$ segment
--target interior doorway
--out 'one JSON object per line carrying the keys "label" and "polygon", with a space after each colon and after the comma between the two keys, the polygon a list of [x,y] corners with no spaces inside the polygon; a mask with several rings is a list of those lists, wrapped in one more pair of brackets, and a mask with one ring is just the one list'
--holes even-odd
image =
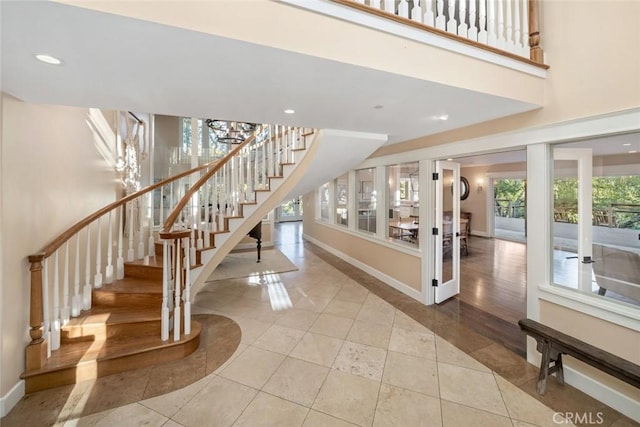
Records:
{"label": "interior doorway", "polygon": [[288,200],[281,204],[276,210],[276,222],[280,222],[303,221],[303,206],[301,202],[301,196],[293,199]]}
{"label": "interior doorway", "polygon": [[493,195],[493,236],[497,238],[522,242],[526,242],[526,179],[519,177],[489,177],[490,187],[489,196]]}

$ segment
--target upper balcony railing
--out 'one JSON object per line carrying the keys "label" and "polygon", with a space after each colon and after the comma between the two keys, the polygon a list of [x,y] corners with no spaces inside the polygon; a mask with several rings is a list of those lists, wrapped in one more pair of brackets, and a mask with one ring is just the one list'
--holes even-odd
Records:
{"label": "upper balcony railing", "polygon": [[409,25],[504,55],[538,65],[544,66],[543,52],[540,43],[538,0],[386,0],[330,0],[336,3]]}

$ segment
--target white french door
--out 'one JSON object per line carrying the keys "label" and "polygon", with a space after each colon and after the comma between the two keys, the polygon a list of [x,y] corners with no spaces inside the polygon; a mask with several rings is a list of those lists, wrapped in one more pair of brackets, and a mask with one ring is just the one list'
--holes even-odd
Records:
{"label": "white french door", "polygon": [[460,172],[458,163],[443,161],[436,161],[437,178],[434,182],[436,187],[435,216],[437,233],[435,237],[435,279],[433,283],[435,291],[435,302],[440,303],[460,293],[460,232]]}
{"label": "white french door", "polygon": [[282,203],[278,208],[278,222],[302,221],[303,217],[302,206],[300,198],[295,198]]}

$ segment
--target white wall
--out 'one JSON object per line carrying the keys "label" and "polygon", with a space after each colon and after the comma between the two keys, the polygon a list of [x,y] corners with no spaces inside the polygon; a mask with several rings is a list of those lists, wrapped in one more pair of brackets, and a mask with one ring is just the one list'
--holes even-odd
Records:
{"label": "white wall", "polygon": [[19,376],[24,370],[25,348],[29,341],[29,267],[27,256],[39,251],[62,231],[90,213],[115,200],[118,186],[114,170],[99,153],[96,147],[96,138],[87,123],[88,109],[26,103],[2,93],[2,133],[0,185],[1,226],[0,261],[0,288],[2,293],[0,319],[2,327],[0,370],[0,393],[3,405],[11,399],[10,392],[19,382]]}

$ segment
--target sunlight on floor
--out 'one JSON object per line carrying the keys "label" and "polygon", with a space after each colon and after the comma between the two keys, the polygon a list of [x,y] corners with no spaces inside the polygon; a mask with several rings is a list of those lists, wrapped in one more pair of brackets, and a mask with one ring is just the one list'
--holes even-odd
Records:
{"label": "sunlight on floor", "polygon": [[274,311],[279,311],[287,309],[293,306],[292,302],[284,285],[281,280],[280,276],[276,273],[270,270],[257,273],[252,273],[249,277],[248,283],[251,285],[266,286],[271,306]]}

